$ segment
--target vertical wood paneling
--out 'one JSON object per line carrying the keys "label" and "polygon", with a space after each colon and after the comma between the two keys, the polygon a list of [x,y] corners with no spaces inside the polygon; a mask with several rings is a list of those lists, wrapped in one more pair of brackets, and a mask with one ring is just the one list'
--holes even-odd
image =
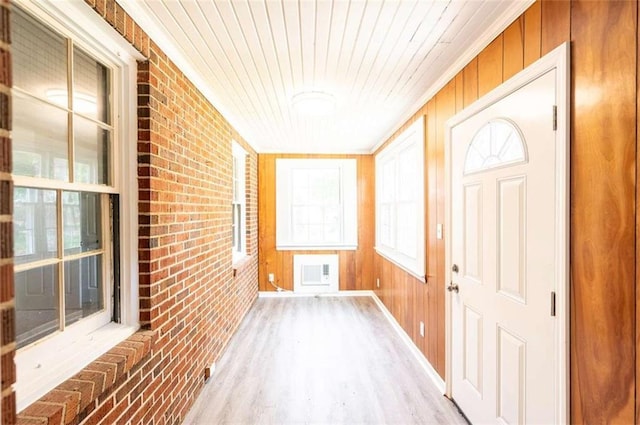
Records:
{"label": "vertical wood paneling", "polygon": [[479,98],[502,83],[503,63],[503,35],[501,34],[482,51],[478,56],[478,94]]}
{"label": "vertical wood paneling", "polygon": [[258,155],[258,222],[259,226],[258,239],[259,275],[259,287],[260,291],[266,291],[270,286],[268,283],[268,276],[269,270],[273,270],[275,265],[275,250],[265,248],[275,246],[275,186],[266,184],[272,176],[275,176],[275,161],[267,161],[264,155]]}
{"label": "vertical wood paneling", "polygon": [[363,189],[358,191],[358,207],[360,211],[359,215],[365,219],[358,222],[358,230],[359,246],[364,247],[356,252],[356,263],[354,272],[357,276],[356,283],[356,289],[361,290],[372,289],[375,284],[373,273],[373,250],[375,234],[375,168],[374,157],[371,155],[361,156],[358,162],[358,187]]}
{"label": "vertical wood paneling", "polygon": [[[259,241],[259,287],[261,291],[276,290],[268,282],[268,273],[275,273],[275,284],[287,290],[293,290],[293,254],[339,254],[340,290],[372,290],[374,285],[373,270],[374,213],[374,164],[372,155],[292,155],[260,154],[259,159],[258,179]],[[276,225],[276,214],[275,162],[277,158],[352,158],[357,159],[358,205],[358,249],[354,251],[276,251],[275,229]]]}
{"label": "vertical wood paneling", "polygon": [[525,68],[540,58],[541,48],[541,3],[538,1],[533,4],[524,14],[524,53],[523,58]]}
{"label": "vertical wood paneling", "polygon": [[[444,225],[445,219],[445,193],[444,189],[445,167],[444,160],[446,123],[455,113],[455,97],[456,93],[455,80],[451,80],[436,96],[436,159],[438,188],[437,199],[437,223]],[[444,239],[436,239],[437,244],[436,248],[438,252],[437,275],[437,285],[433,288],[436,300],[437,314],[437,335],[439,340],[444,341],[445,331],[445,283],[444,279],[445,275],[445,243]],[[445,343],[438,343],[437,347],[435,367],[439,374],[444,377],[445,371]]]}
{"label": "vertical wood paneling", "polygon": [[[637,2],[608,2],[574,1],[571,10],[573,82],[571,212],[572,363],[571,367],[572,421],[582,423],[633,423],[635,418],[635,241],[636,75],[636,52],[637,28]],[[561,28],[560,23],[545,20],[545,9],[550,3],[543,5],[543,28]],[[554,16],[562,16],[563,12],[553,5]]]}
{"label": "vertical wood paneling", "polygon": [[464,107],[464,81],[463,70],[456,75],[455,80],[455,108],[456,112],[461,111]]}
{"label": "vertical wood paneling", "polygon": [[[640,119],[640,65],[636,69],[636,194],[635,204],[636,210],[636,248],[635,252],[636,260],[636,270],[635,289],[636,293],[635,300],[635,352],[636,356],[635,375],[636,396],[635,401],[635,424],[640,423],[640,397],[638,393],[638,388],[640,384],[640,359],[638,355],[640,348],[640,316],[640,308],[637,307],[640,302],[640,267],[637,265],[640,264],[640,198],[640,148],[638,141],[640,138],[640,125],[637,124]],[[640,59],[640,6],[636,12],[636,60]]]}
{"label": "vertical wood paneling", "polygon": [[544,0],[540,0],[541,4],[541,56],[543,56],[564,42],[570,39],[571,1]]}
{"label": "vertical wood paneling", "polygon": [[503,80],[505,81],[523,69],[524,59],[524,15],[517,19],[504,31],[503,46]]}
{"label": "vertical wood paneling", "polygon": [[435,98],[427,103],[427,163],[428,187],[427,212],[429,224],[427,234],[427,277],[428,281],[427,298],[427,321],[426,325],[429,337],[426,342],[427,359],[434,365],[436,364],[437,349],[437,345],[441,342],[438,338],[437,327],[438,319],[437,314],[438,310],[437,305],[436,287],[438,283],[438,262],[439,262],[436,236],[438,183],[437,178],[437,136],[436,103]]}
{"label": "vertical wood paneling", "polygon": [[[427,192],[427,285],[414,286],[412,291],[399,292],[398,281],[410,288],[412,283],[392,264],[376,255],[376,274],[396,283],[386,291],[378,291],[403,324],[413,317],[412,329],[414,341],[438,372],[443,364],[444,334],[437,333],[445,312],[438,310],[444,299],[436,291],[444,291],[444,257],[435,238],[435,224],[440,218],[438,205],[444,189],[438,177],[439,145],[447,116],[460,109],[460,102],[466,107],[521,69],[529,65],[565,41],[572,40],[571,199],[571,423],[640,423],[640,397],[636,396],[636,384],[640,379],[640,360],[635,353],[640,344],[640,311],[636,307],[640,294],[635,282],[640,281],[639,255],[634,246],[640,238],[640,192],[637,185],[636,165],[640,157],[636,148],[640,110],[637,100],[638,89],[637,48],[640,44],[637,25],[638,15],[636,2],[551,1],[540,0],[464,68],[463,72],[426,104],[427,126],[426,136]],[[398,297],[414,297],[411,314],[407,316]],[[419,336],[419,320],[426,320],[426,339]]]}
{"label": "vertical wood paneling", "polygon": [[463,70],[463,85],[464,107],[468,106],[472,103],[478,99],[478,59],[474,58]]}

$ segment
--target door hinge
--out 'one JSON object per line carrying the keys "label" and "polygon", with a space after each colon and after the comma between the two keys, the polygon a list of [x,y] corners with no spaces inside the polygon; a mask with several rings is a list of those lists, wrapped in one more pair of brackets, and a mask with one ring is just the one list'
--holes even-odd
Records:
{"label": "door hinge", "polygon": [[553,105],[553,130],[556,131],[557,129],[557,106],[555,105]]}
{"label": "door hinge", "polygon": [[550,312],[552,317],[555,317],[556,315],[556,294],[553,290],[551,293],[551,305]]}

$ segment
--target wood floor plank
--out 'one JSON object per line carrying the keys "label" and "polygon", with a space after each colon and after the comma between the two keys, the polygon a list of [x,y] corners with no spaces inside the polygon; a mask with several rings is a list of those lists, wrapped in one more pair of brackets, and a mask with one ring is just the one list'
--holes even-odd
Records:
{"label": "wood floor plank", "polygon": [[455,408],[435,387],[370,297],[259,298],[246,317],[217,366],[216,370],[185,420],[184,424],[256,424],[260,423],[283,424],[301,423],[362,424],[466,424]]}

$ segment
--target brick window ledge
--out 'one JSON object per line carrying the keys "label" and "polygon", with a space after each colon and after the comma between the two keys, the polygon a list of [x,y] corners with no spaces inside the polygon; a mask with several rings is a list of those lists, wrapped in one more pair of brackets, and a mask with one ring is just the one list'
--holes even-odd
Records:
{"label": "brick window ledge", "polygon": [[83,420],[117,389],[132,376],[150,355],[156,333],[152,331],[139,331],[114,347],[84,368],[80,372],[58,386],[17,415],[17,425],[40,424],[78,424]]}
{"label": "brick window ledge", "polygon": [[232,267],[233,269],[233,277],[235,277],[242,273],[244,270],[246,268],[252,264],[253,256],[249,255],[248,255],[233,263]]}

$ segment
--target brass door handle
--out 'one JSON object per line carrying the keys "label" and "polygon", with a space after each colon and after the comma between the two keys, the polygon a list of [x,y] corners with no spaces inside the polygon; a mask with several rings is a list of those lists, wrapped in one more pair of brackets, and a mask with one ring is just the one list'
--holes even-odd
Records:
{"label": "brass door handle", "polygon": [[454,292],[458,293],[459,291],[459,287],[458,285],[454,283],[450,283],[450,284],[447,288],[448,291],[450,292]]}

